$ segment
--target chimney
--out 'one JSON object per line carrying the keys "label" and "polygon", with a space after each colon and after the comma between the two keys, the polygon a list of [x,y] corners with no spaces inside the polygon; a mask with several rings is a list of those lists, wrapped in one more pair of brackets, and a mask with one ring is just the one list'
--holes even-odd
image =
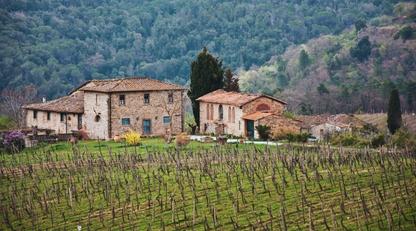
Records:
{"label": "chimney", "polygon": [[42,103],[46,103],[46,98],[44,96],[42,99]]}

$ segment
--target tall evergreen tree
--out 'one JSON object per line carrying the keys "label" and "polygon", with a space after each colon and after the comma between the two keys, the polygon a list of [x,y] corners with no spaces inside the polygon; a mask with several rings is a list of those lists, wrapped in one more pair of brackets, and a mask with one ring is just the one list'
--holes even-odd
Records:
{"label": "tall evergreen tree", "polygon": [[368,36],[362,37],[355,47],[350,48],[350,56],[354,58],[361,62],[368,60],[369,56],[371,55],[372,45],[370,41]]}
{"label": "tall evergreen tree", "polygon": [[190,86],[190,90],[188,93],[192,103],[192,108],[196,124],[199,125],[200,121],[199,108],[199,102],[196,101],[196,99],[212,91],[223,88],[223,76],[224,72],[222,66],[222,61],[221,61],[214,57],[208,52],[207,48],[204,48],[202,52],[199,53],[197,59],[191,63]]}
{"label": "tall evergreen tree", "polygon": [[232,72],[231,69],[227,69],[225,72],[224,79],[224,89],[225,91],[229,91],[240,92],[238,80],[238,78],[234,77]]}
{"label": "tall evergreen tree", "polygon": [[299,60],[299,66],[301,70],[304,70],[311,62],[309,55],[303,48],[301,52],[300,51]]}
{"label": "tall evergreen tree", "polygon": [[393,134],[400,128],[402,123],[401,110],[400,102],[399,93],[397,89],[393,89],[391,92],[389,100],[388,109],[388,114],[387,123],[389,131]]}

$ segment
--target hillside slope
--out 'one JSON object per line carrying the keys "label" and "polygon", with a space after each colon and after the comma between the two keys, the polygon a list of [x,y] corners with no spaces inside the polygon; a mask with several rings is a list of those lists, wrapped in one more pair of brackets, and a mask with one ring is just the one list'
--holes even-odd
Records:
{"label": "hillside slope", "polygon": [[90,0],[61,0],[39,1],[20,0],[14,1],[0,0],[0,91],[5,88],[16,88],[33,83],[37,87],[41,96],[54,97],[64,94],[73,87],[88,79],[143,75],[184,84],[188,81],[190,63],[205,45],[213,53],[221,58],[227,67],[247,69],[253,65],[261,65],[275,55],[282,54],[288,46],[301,43],[323,34],[339,33],[359,18],[368,19],[384,14],[392,14],[396,0],[368,0],[364,1],[334,0],[283,1],[267,0],[258,1],[212,0],[203,1],[193,0],[108,0],[104,1]]}
{"label": "hillside slope", "polygon": [[[239,73],[241,88],[246,91],[259,91],[281,97],[288,102],[291,110],[304,114],[331,112],[329,113],[350,113],[359,111],[372,112],[378,112],[385,111],[388,97],[392,87],[398,87],[401,94],[402,108],[407,111],[416,111],[416,26],[414,14],[405,11],[405,13],[397,11],[397,17],[378,17],[367,23],[367,27],[358,31],[352,27],[339,35],[328,35],[313,39],[302,45],[289,47],[283,55],[274,57],[266,64],[258,68]],[[408,4],[406,6],[416,10],[416,4]],[[404,32],[408,33],[404,38]],[[406,30],[410,30],[410,34]]]}
{"label": "hillside slope", "polygon": [[[359,114],[353,115],[360,119],[368,123],[373,125],[379,129],[379,131],[387,131],[387,114],[385,113],[375,113],[371,114]],[[411,132],[416,134],[416,116],[413,112],[413,114],[406,114],[402,115],[403,126]]]}

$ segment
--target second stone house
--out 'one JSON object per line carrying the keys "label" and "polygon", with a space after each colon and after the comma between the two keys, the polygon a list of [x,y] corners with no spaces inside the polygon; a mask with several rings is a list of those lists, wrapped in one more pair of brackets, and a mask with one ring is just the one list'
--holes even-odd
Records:
{"label": "second stone house", "polygon": [[221,89],[209,93],[197,99],[200,104],[200,131],[207,134],[212,133],[217,134],[228,134],[241,137],[258,138],[259,136],[255,127],[261,124],[271,127],[272,132],[276,132],[280,129],[289,130],[296,132],[300,131],[299,121],[286,118],[283,114],[287,104],[283,101],[267,95],[261,94],[252,94],[236,92],[228,92]]}
{"label": "second stone house", "polygon": [[157,136],[164,135],[168,133],[177,134],[183,131],[184,115],[184,109],[183,100],[186,89],[180,86],[147,78],[123,78],[125,79],[93,80],[87,82],[76,89],[68,95],[52,101],[27,105],[23,107],[27,112],[26,123],[28,127],[33,127],[44,128],[54,130],[57,134],[70,133],[82,129],[86,130],[90,138],[95,139],[110,139],[117,135],[121,135],[129,130],[133,130],[147,136]]}

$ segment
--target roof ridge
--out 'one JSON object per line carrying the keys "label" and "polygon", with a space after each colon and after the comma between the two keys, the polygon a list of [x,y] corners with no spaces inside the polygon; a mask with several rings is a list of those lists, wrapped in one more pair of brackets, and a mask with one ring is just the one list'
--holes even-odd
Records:
{"label": "roof ridge", "polygon": [[105,81],[116,81],[120,80],[137,79],[151,79],[151,78],[144,76],[140,77],[140,76],[127,77],[129,76],[124,77],[118,76],[118,77],[116,76],[112,78],[100,79],[94,79],[90,81],[98,81],[96,82]]}

